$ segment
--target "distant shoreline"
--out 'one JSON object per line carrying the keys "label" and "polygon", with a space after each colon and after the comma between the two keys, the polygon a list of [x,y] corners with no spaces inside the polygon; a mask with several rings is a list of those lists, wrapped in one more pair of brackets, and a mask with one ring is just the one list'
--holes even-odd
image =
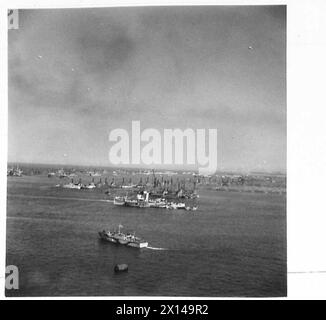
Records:
{"label": "distant shoreline", "polygon": [[[185,171],[198,174],[198,171],[194,169],[182,168],[173,168],[159,167],[155,168],[151,167],[124,166],[115,166],[93,165],[71,164],[56,164],[36,163],[16,162],[8,161],[6,166],[18,166],[50,168],[55,168],[53,169],[62,168],[85,168],[115,170],[123,169],[124,170],[140,170],[144,171],[155,170],[159,171],[163,170],[165,171],[181,173]],[[287,176],[286,172],[276,171],[255,171],[257,170],[249,171],[243,171],[245,170],[219,170],[213,175],[230,174],[239,174],[244,175],[248,174],[253,175],[264,175],[283,176]]]}

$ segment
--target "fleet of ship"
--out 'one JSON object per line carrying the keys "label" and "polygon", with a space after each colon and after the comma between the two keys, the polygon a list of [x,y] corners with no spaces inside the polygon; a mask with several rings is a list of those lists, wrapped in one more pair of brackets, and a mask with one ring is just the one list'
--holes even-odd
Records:
{"label": "fleet of ship", "polygon": [[[81,177],[75,182],[73,178],[78,176],[73,169],[67,172],[63,169],[55,171],[47,171],[48,178],[56,177],[61,178],[71,178],[70,182],[59,183],[54,186],[66,189],[83,189],[108,188],[105,194],[111,195],[111,190],[114,195],[113,200],[113,204],[117,206],[140,208],[157,208],[174,210],[183,209],[181,210],[193,211],[197,210],[198,206],[188,206],[184,202],[176,200],[181,198],[186,199],[195,199],[199,196],[195,193],[196,182],[193,183],[194,187],[192,191],[190,190],[186,191],[185,184],[185,179],[182,183],[177,177],[175,184],[171,178],[157,178],[154,173],[155,170],[146,172],[146,175],[153,175],[151,180],[149,176],[143,181],[142,176],[137,184],[133,183],[130,176],[126,184],[124,176],[121,183],[116,183],[115,178],[119,173],[113,171],[113,178],[109,184],[106,176],[103,184],[101,178],[95,184],[94,177],[101,176],[101,173],[96,171],[86,171],[87,175],[93,177],[92,181],[87,183],[82,183]],[[119,225],[118,230],[103,230],[98,233],[101,240],[121,245],[137,248],[144,248],[148,247],[148,242],[141,238],[135,236],[135,233],[124,233],[121,231],[122,225]],[[23,171],[18,166],[7,170],[7,175],[22,176]],[[119,189],[132,194],[131,196],[121,196]]]}
{"label": "fleet of ship", "polygon": [[[182,179],[176,178],[173,182],[172,173],[166,173],[169,177],[157,177],[153,171],[137,172],[137,174],[144,174],[148,176],[152,173],[152,179],[147,176],[143,183],[143,177],[139,177],[139,182],[135,184],[130,176],[126,182],[124,177],[117,183],[115,177],[122,173],[114,171],[111,183],[108,182],[108,177],[103,176],[104,184],[101,177],[95,184],[94,177],[100,177],[106,172],[88,171],[87,175],[93,177],[90,183],[88,178],[86,184],[83,184],[80,177],[77,183],[72,179],[77,176],[74,169],[67,172],[60,168],[59,170],[46,172],[48,177],[71,178],[69,183],[65,179],[63,183],[56,184],[56,187],[61,187],[65,189],[93,189],[97,188],[107,195],[114,195],[108,202],[113,202],[114,205],[123,207],[144,208],[157,208],[173,210],[177,210],[196,211],[199,207],[186,205],[187,199],[194,200],[199,197],[196,191],[196,184],[207,184],[211,183],[211,177],[200,179],[199,175],[193,174],[194,178]],[[132,233],[125,233],[121,231],[122,225],[118,225],[118,230],[105,230],[98,232],[99,238],[104,241],[116,244],[140,249],[148,247],[148,242]],[[263,186],[269,187],[268,183],[273,184],[282,184],[277,178],[279,176],[268,177],[256,175],[251,177],[239,175],[224,175],[220,177],[216,176],[214,181],[217,185],[216,189],[219,190],[234,185],[244,185],[246,180],[248,184],[258,180]],[[15,167],[7,168],[7,176],[16,176],[21,177],[24,171],[17,166]],[[34,174],[38,170],[29,170]],[[127,193],[124,197],[120,193]],[[188,171],[182,174],[190,174]],[[159,172],[158,174],[166,174]]]}

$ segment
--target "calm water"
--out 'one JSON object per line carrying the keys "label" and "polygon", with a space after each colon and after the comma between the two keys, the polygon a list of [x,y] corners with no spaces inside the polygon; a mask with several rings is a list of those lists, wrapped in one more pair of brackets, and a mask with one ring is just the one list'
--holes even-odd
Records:
{"label": "calm water", "polygon": [[[7,265],[16,265],[19,269],[20,290],[7,290],[6,296],[80,296],[84,295],[121,296],[286,296],[286,197],[282,195],[222,192],[210,191],[206,193],[200,192],[199,207],[198,211],[191,213],[180,210],[123,208],[95,200],[105,198],[105,194],[86,190],[66,190],[53,187],[55,183],[51,179],[38,177],[9,177],[8,181],[7,238]],[[100,242],[97,233],[104,228],[116,227],[119,223],[146,239],[153,249],[136,249]],[[116,263],[128,263],[129,273],[114,274],[113,269]]]}

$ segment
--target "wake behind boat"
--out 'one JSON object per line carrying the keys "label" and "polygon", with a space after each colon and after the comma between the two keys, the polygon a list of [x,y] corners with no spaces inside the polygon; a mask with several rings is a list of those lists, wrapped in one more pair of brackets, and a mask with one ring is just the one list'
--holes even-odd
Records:
{"label": "wake behind boat", "polygon": [[119,225],[118,230],[119,231],[115,231],[105,230],[99,232],[99,235],[102,240],[118,244],[139,248],[144,248],[148,246],[148,242],[140,238],[135,236],[135,234],[126,233],[128,234],[126,234],[121,232],[122,225]]}

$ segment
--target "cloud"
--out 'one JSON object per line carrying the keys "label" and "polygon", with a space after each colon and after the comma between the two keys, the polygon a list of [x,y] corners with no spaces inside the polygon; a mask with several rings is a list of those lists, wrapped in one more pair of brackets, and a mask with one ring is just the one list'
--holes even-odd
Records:
{"label": "cloud", "polygon": [[[30,161],[42,162],[42,149],[50,152],[54,162],[60,161],[59,154],[65,153],[68,146],[73,159],[84,159],[87,150],[97,154],[97,163],[107,164],[107,131],[120,126],[128,129],[132,120],[140,120],[147,127],[216,127],[239,139],[223,138],[224,145],[229,144],[232,150],[242,144],[250,151],[261,147],[264,141],[274,145],[278,158],[272,157],[276,167],[285,168],[285,148],[283,142],[286,138],[285,71],[285,7],[277,6],[242,7],[238,6],[222,7],[159,7],[35,10],[20,10],[20,29],[9,33],[9,159],[16,161],[24,159],[24,154],[30,154]],[[244,163],[251,167],[271,155],[264,147],[260,152],[252,153],[242,160],[233,159],[233,154],[225,154],[226,161]],[[251,139],[244,132],[250,132],[251,137],[256,132],[259,137]],[[55,143],[56,139],[68,141],[63,145]]]}

